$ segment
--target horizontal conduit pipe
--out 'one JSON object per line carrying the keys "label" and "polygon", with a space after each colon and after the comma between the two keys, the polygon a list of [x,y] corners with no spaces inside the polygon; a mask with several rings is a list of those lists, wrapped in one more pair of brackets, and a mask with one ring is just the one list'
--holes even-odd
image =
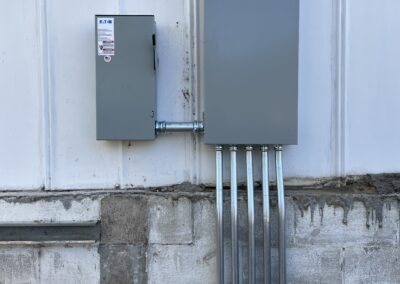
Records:
{"label": "horizontal conduit pipe", "polygon": [[162,133],[175,132],[185,132],[200,133],[204,131],[204,129],[203,122],[199,121],[187,122],[175,122],[157,121],[155,125],[155,128],[156,134]]}

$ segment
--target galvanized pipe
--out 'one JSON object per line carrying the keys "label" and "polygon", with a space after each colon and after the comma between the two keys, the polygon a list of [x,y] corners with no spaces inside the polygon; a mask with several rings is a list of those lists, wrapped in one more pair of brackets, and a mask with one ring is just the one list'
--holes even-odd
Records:
{"label": "galvanized pipe", "polygon": [[204,127],[203,122],[199,121],[187,122],[175,122],[157,121],[155,125],[155,130],[157,134],[161,133],[174,132],[187,132],[200,133],[204,131]]}
{"label": "galvanized pipe", "polygon": [[237,147],[231,145],[230,150],[231,179],[231,221],[232,255],[232,283],[235,284],[239,283],[239,266],[238,243],[238,234],[237,230],[238,224],[238,216],[237,218],[238,213],[237,190],[237,155],[236,157]]}
{"label": "galvanized pipe", "polygon": [[254,195],[253,172],[253,167],[252,156],[253,146],[246,146],[246,156],[247,178],[247,184],[248,206],[248,223],[249,229],[248,233],[249,233],[248,237],[249,247],[248,253],[249,267],[249,283],[252,284],[256,282],[255,275],[255,245],[254,222],[255,218],[254,209]]}
{"label": "galvanized pipe", "polygon": [[285,223],[285,208],[284,185],[282,163],[282,146],[278,144],[275,148],[275,157],[276,177],[278,200],[279,229],[279,284],[286,284],[286,246]]}
{"label": "galvanized pipe", "polygon": [[271,242],[270,219],[270,208],[269,185],[269,167],[268,150],[268,146],[261,146],[262,162],[262,181],[263,203],[263,234],[264,232],[263,239],[263,245],[264,251],[263,249],[264,269],[264,284],[271,284]]}
{"label": "galvanized pipe", "polygon": [[223,156],[222,158],[223,152],[223,147],[219,144],[216,148],[216,200],[217,222],[217,258],[218,280],[220,284],[224,284],[224,241],[223,230],[224,226],[223,219]]}

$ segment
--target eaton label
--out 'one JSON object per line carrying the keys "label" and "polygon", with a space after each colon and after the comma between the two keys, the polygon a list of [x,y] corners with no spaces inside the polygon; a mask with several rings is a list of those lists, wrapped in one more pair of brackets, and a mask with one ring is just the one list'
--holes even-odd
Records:
{"label": "eaton label", "polygon": [[114,29],[114,18],[110,17],[100,17],[102,18],[97,18],[97,25],[98,55],[101,56],[113,56],[115,53]]}

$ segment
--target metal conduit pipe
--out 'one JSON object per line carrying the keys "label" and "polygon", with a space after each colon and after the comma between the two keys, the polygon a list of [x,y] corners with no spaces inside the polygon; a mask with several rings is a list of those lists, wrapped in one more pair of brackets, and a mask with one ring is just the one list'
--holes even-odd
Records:
{"label": "metal conduit pipe", "polygon": [[216,200],[217,222],[217,260],[218,280],[220,284],[224,284],[224,241],[223,230],[224,226],[223,217],[223,156],[222,158],[223,151],[223,147],[219,144],[216,148]]}
{"label": "metal conduit pipe", "polygon": [[284,185],[282,163],[282,145],[275,145],[275,157],[276,177],[278,200],[278,207],[279,223],[278,227],[279,245],[279,284],[286,284],[286,245],[285,222],[285,206]]}
{"label": "metal conduit pipe", "polygon": [[249,247],[248,253],[249,267],[249,283],[253,284],[256,281],[255,276],[255,245],[254,222],[255,217],[254,208],[254,193],[253,170],[253,165],[252,156],[253,146],[246,146],[246,157],[247,179],[247,184],[248,206],[248,223],[249,229],[248,233],[249,233],[248,237]]}
{"label": "metal conduit pipe", "polygon": [[270,218],[270,208],[269,185],[269,169],[268,150],[268,146],[261,146],[262,162],[262,189],[263,199],[262,197],[263,203],[263,244],[264,248],[263,252],[264,266],[264,284],[271,284],[271,241]]}
{"label": "metal conduit pipe", "polygon": [[155,130],[157,134],[161,133],[176,132],[185,132],[200,133],[204,131],[204,126],[202,121],[184,122],[172,122],[160,121],[156,121],[155,126]]}
{"label": "metal conduit pipe", "polygon": [[236,157],[237,147],[231,145],[230,150],[231,179],[230,191],[231,193],[231,229],[232,251],[232,284],[239,284],[239,264],[238,243],[238,230],[237,232],[238,224],[238,214],[237,179],[237,155]]}

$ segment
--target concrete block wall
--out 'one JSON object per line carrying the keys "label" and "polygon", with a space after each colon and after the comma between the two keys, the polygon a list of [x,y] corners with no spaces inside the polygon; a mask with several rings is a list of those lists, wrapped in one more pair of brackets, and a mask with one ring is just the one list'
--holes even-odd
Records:
{"label": "concrete block wall", "polygon": [[[35,193],[30,199],[26,196],[14,197],[2,192],[0,199],[5,208],[12,207],[24,212],[35,206],[44,212],[57,204],[70,204],[59,208],[63,213],[63,219],[54,219],[53,222],[74,222],[78,211],[89,220],[101,223],[101,235],[99,240],[90,242],[0,242],[0,283],[216,283],[216,234],[215,195],[212,189],[183,184],[179,186],[144,190],[61,192],[55,196],[48,193]],[[286,197],[287,207],[287,261],[288,283],[398,283],[400,279],[400,270],[398,263],[400,249],[399,204],[400,196],[396,191],[394,182],[390,183],[393,191],[384,193],[386,185],[375,181],[374,188],[378,185],[381,190],[370,190],[369,181],[360,187],[348,186],[337,188],[288,188]],[[239,191],[239,222],[240,274],[243,281],[247,280],[247,212],[245,191]],[[256,206],[257,284],[262,282],[262,247],[261,198],[259,189],[256,189]],[[229,190],[225,194],[225,263],[226,283],[230,283],[230,231]],[[272,260],[273,282],[277,282],[277,218],[275,194],[272,190]],[[26,217],[24,224],[44,224],[50,220],[48,216],[37,214]],[[9,222],[21,222],[20,215],[2,211]]]}

